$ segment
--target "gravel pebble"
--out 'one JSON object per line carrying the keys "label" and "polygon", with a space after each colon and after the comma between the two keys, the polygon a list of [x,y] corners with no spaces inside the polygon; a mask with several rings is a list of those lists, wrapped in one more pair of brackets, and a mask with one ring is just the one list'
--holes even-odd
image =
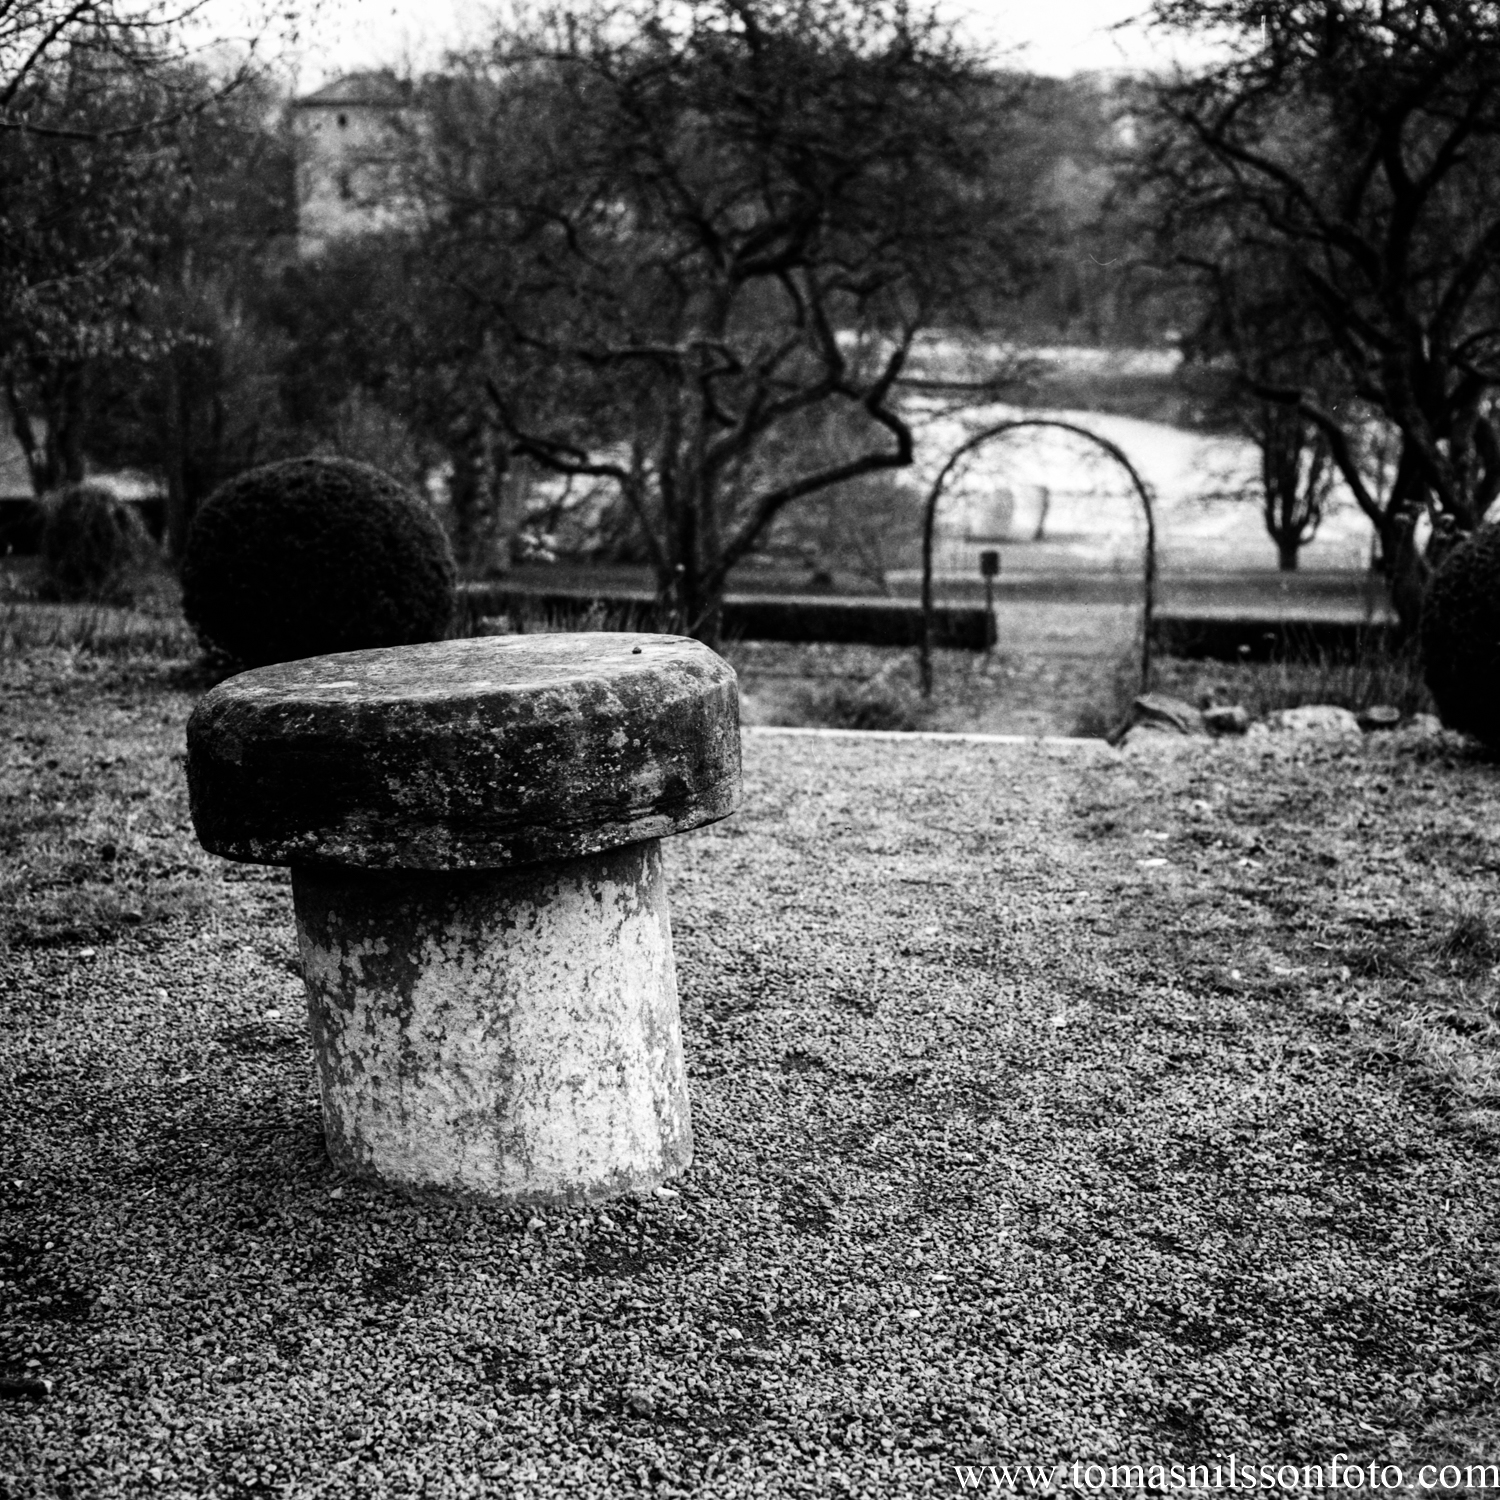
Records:
{"label": "gravel pebble", "polygon": [[[334,1175],[326,1159],[294,978],[289,891],[283,879],[197,856],[179,783],[161,788],[160,866],[187,869],[184,906],[82,943],[16,933],[0,957],[0,1180],[0,1496],[41,1496],[898,1495],[952,1492],[956,1462],[1199,1462],[1416,1461],[1495,1427],[1500,1159],[1425,1072],[1390,1043],[1402,989],[1355,945],[1492,879],[1500,798],[1493,767],[1395,735],[1297,745],[1285,739],[1204,743],[1191,761],[1074,755],[1045,747],[747,738],[745,812],[668,846],[669,877],[698,1158],[671,1193],[543,1212],[408,1195]],[[10,675],[6,709],[56,746],[103,711],[98,686]],[[113,707],[124,757],[170,755],[191,698],[167,684],[125,685]],[[111,870],[137,859],[127,828]]]}

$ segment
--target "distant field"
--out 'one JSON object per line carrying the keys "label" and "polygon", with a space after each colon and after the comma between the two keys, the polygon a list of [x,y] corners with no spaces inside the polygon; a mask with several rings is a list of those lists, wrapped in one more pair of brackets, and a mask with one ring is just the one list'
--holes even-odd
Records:
{"label": "distant field", "polygon": [[[1190,571],[1275,569],[1276,557],[1256,504],[1241,498],[1253,485],[1257,453],[1246,439],[1206,429],[1193,390],[1175,376],[1177,353],[1168,349],[1115,350],[1067,347],[1025,350],[939,339],[920,348],[914,362],[925,377],[969,378],[1015,363],[1030,370],[1030,388],[1011,403],[973,408],[959,415],[944,415],[933,397],[914,399],[909,407],[917,433],[917,461],[901,480],[923,495],[950,453],[969,435],[1008,420],[1053,417],[1090,428],[1120,447],[1157,494],[1161,554],[1166,567]],[[1138,503],[1119,468],[1083,440],[1041,428],[1010,434],[981,449],[946,495],[940,515],[946,535],[938,567],[965,574],[976,569],[980,541],[964,542],[964,535],[1007,538],[1013,566],[1044,571],[1122,566],[1138,553],[1143,532]],[[1312,570],[1358,571],[1368,567],[1372,528],[1341,487],[1318,535],[1303,552],[1303,566]],[[1046,496],[1046,541],[1032,543]]]}
{"label": "distant field", "polygon": [[[1061,431],[1037,429],[1010,433],[981,450],[943,499],[947,517],[939,564],[945,571],[974,572],[983,538],[1002,538],[1012,566],[1036,571],[1064,571],[1077,568],[1113,570],[1134,565],[1145,540],[1140,505],[1121,470],[1084,441]],[[1276,554],[1255,500],[1242,498],[1252,482],[1257,459],[1252,445],[1241,439],[1190,432],[1161,423],[1086,411],[1066,410],[1046,412],[996,405],[955,418],[936,417],[927,428],[909,483],[925,492],[945,458],[969,434],[1004,421],[1048,415],[1089,428],[1121,448],[1156,494],[1159,555],[1165,567],[1177,571],[1210,572],[1276,568]],[[1304,548],[1300,564],[1308,570],[1357,572],[1369,568],[1371,525],[1347,497],[1340,496],[1314,540]],[[1043,541],[1033,541],[1045,501],[1047,510]]]}
{"label": "distant field", "polygon": [[[1168,349],[1117,350],[1064,347],[1023,349],[937,337],[918,346],[911,369],[919,379],[975,380],[1006,369],[1027,374],[1011,400],[949,413],[929,391],[908,396],[905,406],[916,437],[916,462],[895,477],[911,501],[908,536],[883,538],[893,586],[914,589],[919,545],[917,514],[934,478],[955,448],[973,434],[1006,421],[1060,419],[1092,430],[1122,448],[1157,496],[1159,561],[1165,575],[1276,574],[1276,555],[1253,496],[1257,457],[1251,443],[1205,425],[1203,396],[1176,374],[1176,353]],[[1056,430],[1028,429],[1000,437],[974,453],[947,488],[938,513],[937,575],[949,581],[976,576],[980,551],[999,546],[1006,576],[1092,574],[1138,576],[1145,532],[1139,503],[1120,468],[1086,441]],[[1302,550],[1302,570],[1353,577],[1369,570],[1372,528],[1346,493],[1339,491],[1317,537]],[[739,589],[804,587],[809,568],[784,584],[752,560],[735,578]],[[859,591],[860,581],[827,558],[841,587]],[[644,570],[635,571],[642,586],[650,586]]]}

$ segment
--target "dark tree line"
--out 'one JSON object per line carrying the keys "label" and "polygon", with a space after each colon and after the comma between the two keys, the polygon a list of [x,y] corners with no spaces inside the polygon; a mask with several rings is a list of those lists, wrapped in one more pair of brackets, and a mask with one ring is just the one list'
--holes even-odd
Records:
{"label": "dark tree line", "polygon": [[[42,490],[96,465],[135,464],[162,477],[177,551],[197,501],[246,465],[313,448],[371,457],[407,480],[443,476],[460,555],[475,564],[514,528],[518,498],[540,486],[598,488],[617,547],[654,567],[664,603],[680,625],[712,640],[727,576],[788,514],[880,496],[914,452],[909,397],[932,386],[911,363],[919,342],[1158,339],[1171,326],[1227,419],[1259,446],[1265,523],[1287,567],[1316,529],[1337,475],[1373,521],[1402,616],[1413,619],[1434,549],[1479,524],[1500,488],[1495,401],[1500,219],[1488,191],[1500,161],[1500,20],[1478,0],[1158,0],[1160,25],[1223,28],[1240,38],[1227,62],[1191,75],[1118,84],[1030,79],[995,68],[920,6],[847,0],[640,0],[538,11],[408,91],[412,108],[394,111],[383,226],[299,259],[294,246],[294,148],[276,92],[247,65],[213,75],[185,55],[168,10],[0,0],[0,371],[7,415]],[[953,399],[995,396],[984,368]]]}
{"label": "dark tree line", "polygon": [[[168,494],[169,544],[179,554],[195,504],[237,468],[309,447],[359,451],[410,478],[444,476],[460,555],[477,561],[518,493],[541,482],[602,485],[614,495],[618,545],[654,566],[664,603],[681,626],[713,639],[726,578],[789,509],[820,496],[850,503],[914,455],[905,403],[914,341],[1024,321],[1028,299],[1080,312],[1077,282],[1056,244],[1091,207],[1103,118],[1091,93],[994,71],[931,12],[899,3],[638,0],[541,12],[412,90],[413,110],[391,118],[406,170],[382,184],[400,206],[386,226],[300,261],[291,251],[292,142],[253,71],[213,78],[180,55],[171,11],[118,11],[100,2],[69,12],[41,1],[26,11],[30,51],[6,53],[8,129],[0,131],[0,365],[8,416],[41,491],[79,476],[85,466],[138,465],[161,476]],[[1094,163],[1058,193],[1059,124],[1071,122],[1067,149]]]}
{"label": "dark tree line", "polygon": [[285,263],[289,143],[272,127],[253,78],[209,79],[105,11],[24,61],[16,128],[0,135],[0,313],[7,408],[40,490],[77,476],[88,461],[144,463],[165,477],[177,551],[194,503],[227,471],[337,432],[352,403],[372,403],[407,435],[416,466],[446,472],[463,553],[474,551],[516,468],[611,486],[678,622],[712,639],[726,577],[788,505],[912,460],[912,436],[899,399],[912,343],[923,329],[970,326],[1013,298],[1039,240],[1024,172],[1005,169],[1024,84],[991,72],[933,16],[906,4],[700,0],[687,5],[632,3],[544,12],[418,89],[395,227],[336,247],[319,262]]}
{"label": "dark tree line", "polygon": [[268,455],[262,430],[272,424],[263,334],[248,327],[257,284],[268,272],[267,248],[285,237],[291,214],[291,161],[285,140],[266,125],[277,102],[249,60],[211,71],[196,60],[182,30],[196,6],[85,0],[0,0],[0,403],[39,493],[83,477],[86,462],[143,466],[160,474],[167,492],[170,541],[179,552],[194,500],[230,473]]}
{"label": "dark tree line", "polygon": [[[1200,348],[1224,358],[1284,452],[1300,444],[1305,487],[1320,464],[1333,464],[1378,533],[1396,605],[1404,620],[1414,620],[1432,560],[1415,545],[1419,519],[1431,519],[1437,549],[1480,524],[1500,490],[1500,439],[1495,396],[1500,377],[1500,207],[1491,188],[1500,167],[1500,12],[1484,0],[1322,0],[1310,4],[1253,0],[1159,0],[1154,14],[1166,26],[1225,28],[1238,39],[1230,62],[1156,88],[1141,189],[1169,258],[1194,275],[1201,294]],[[1371,481],[1368,451],[1385,430],[1395,437],[1394,472],[1383,494]]]}

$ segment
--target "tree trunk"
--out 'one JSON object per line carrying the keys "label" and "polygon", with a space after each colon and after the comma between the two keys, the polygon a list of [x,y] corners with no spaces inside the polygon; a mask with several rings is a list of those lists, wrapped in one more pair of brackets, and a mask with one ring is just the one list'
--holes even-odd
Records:
{"label": "tree trunk", "polygon": [[502,572],[508,569],[515,560],[516,539],[524,519],[522,501],[523,493],[511,471],[510,456],[486,423],[486,477],[488,485],[487,509],[490,520],[488,562],[492,570]]}
{"label": "tree trunk", "polygon": [[717,651],[722,621],[723,583],[716,565],[719,558],[705,555],[701,479],[697,474],[678,475],[672,575],[662,597],[670,602],[673,618],[662,623],[673,632],[688,635]]}
{"label": "tree trunk", "polygon": [[1431,571],[1415,540],[1416,512],[1404,508],[1389,515],[1382,536],[1382,557],[1391,603],[1403,632],[1409,634],[1415,631],[1420,621],[1422,602]]}
{"label": "tree trunk", "polygon": [[1431,571],[1416,541],[1416,525],[1428,507],[1429,494],[1421,468],[1410,442],[1404,440],[1401,445],[1380,528],[1381,556],[1391,604],[1404,635],[1413,633],[1419,626],[1422,602]]}
{"label": "tree trunk", "polygon": [[33,470],[33,484],[39,494],[83,480],[85,471],[82,443],[83,376],[80,367],[66,367],[51,383],[50,398],[47,402],[47,428],[40,450],[40,462]]}
{"label": "tree trunk", "polygon": [[487,472],[483,425],[476,421],[465,421],[451,428],[447,445],[452,468],[449,495],[453,516],[453,543],[456,559],[462,569],[471,569],[479,560],[484,542],[489,509],[493,492]]}
{"label": "tree trunk", "polygon": [[723,600],[722,594],[717,597],[700,603],[697,616],[698,624],[692,633],[694,638],[712,650],[718,651],[721,643],[722,635]]}
{"label": "tree trunk", "polygon": [[1282,535],[1275,538],[1278,551],[1278,567],[1280,572],[1294,572],[1298,570],[1301,541],[1299,536]]}
{"label": "tree trunk", "polygon": [[23,453],[33,493],[42,494],[44,486],[39,482],[44,458],[31,419],[20,399],[14,381],[6,380],[6,397],[10,418],[12,432]]}
{"label": "tree trunk", "polygon": [[164,465],[167,491],[166,500],[165,535],[168,558],[179,566],[185,555],[192,517],[187,482],[188,454],[188,408],[177,360],[170,354],[166,362],[165,440]]}
{"label": "tree trunk", "polygon": [[696,522],[697,516],[694,499],[690,494],[684,494],[681,501],[678,532],[678,548],[675,607],[678,615],[673,627],[679,632],[696,637],[701,604],[701,575],[699,565]]}
{"label": "tree trunk", "polygon": [[1032,538],[1032,542],[1041,542],[1045,540],[1045,533],[1050,507],[1051,494],[1050,487],[1043,485],[1040,489],[1040,507]]}

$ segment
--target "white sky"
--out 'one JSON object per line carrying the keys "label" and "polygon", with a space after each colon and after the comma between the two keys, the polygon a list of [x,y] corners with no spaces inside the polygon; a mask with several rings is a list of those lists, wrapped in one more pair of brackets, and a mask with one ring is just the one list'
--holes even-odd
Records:
{"label": "white sky", "polygon": [[[1140,25],[1112,28],[1141,14],[1149,0],[944,0],[944,6],[977,39],[1008,54],[1018,66],[1061,77],[1079,71],[1159,66],[1175,61],[1191,64],[1211,55],[1206,45],[1150,34]],[[426,69],[437,65],[444,50],[484,36],[489,9],[484,0],[322,0],[322,10],[297,46],[297,88],[305,90],[342,71],[387,65]],[[235,0],[210,0],[211,8],[227,11]]]}

